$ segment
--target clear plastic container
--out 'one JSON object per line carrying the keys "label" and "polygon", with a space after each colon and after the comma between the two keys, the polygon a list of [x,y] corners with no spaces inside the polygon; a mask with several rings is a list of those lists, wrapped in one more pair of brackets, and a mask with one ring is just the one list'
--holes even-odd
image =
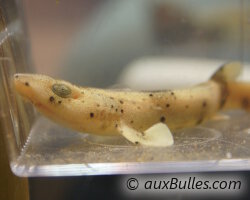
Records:
{"label": "clear plastic container", "polygon": [[115,85],[136,89],[151,90],[187,87],[207,80],[216,69],[223,63],[234,60],[239,60],[244,64],[245,70],[242,78],[249,81],[250,42],[249,38],[250,4],[247,0],[225,0],[217,1],[201,0],[187,1],[165,0],[158,1],[148,0],[91,1],[76,1],[72,2],[58,1],[29,2],[24,0],[18,5],[11,0],[1,2],[0,35],[0,103],[1,131],[5,136],[8,148],[11,168],[14,173],[19,176],[53,176],[142,173],[214,171],[225,170],[250,170],[250,114],[243,111],[237,110],[224,113],[226,120],[211,120],[199,126],[174,132],[175,145],[164,148],[157,148],[138,146],[131,144],[122,137],[106,137],[96,136],[67,129],[45,118],[36,111],[31,104],[24,101],[15,93],[12,82],[13,74],[17,72],[29,72],[42,73],[57,78],[64,79],[79,85],[106,88]]}

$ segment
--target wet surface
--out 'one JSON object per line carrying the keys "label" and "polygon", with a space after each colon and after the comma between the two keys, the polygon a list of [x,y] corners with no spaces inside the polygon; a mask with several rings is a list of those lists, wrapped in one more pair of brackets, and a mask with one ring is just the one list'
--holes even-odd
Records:
{"label": "wet surface", "polygon": [[[196,167],[192,170],[197,172],[200,162],[201,170],[205,169],[209,170],[209,166],[205,164],[210,161],[217,163],[222,160],[233,161],[236,170],[242,165],[241,161],[250,159],[250,114],[242,111],[235,111],[233,112],[227,112],[225,119],[215,120],[208,121],[200,126],[183,130],[173,133],[174,137],[174,145],[162,148],[150,147],[146,147],[132,144],[122,137],[104,137],[74,132],[55,124],[44,118],[39,118],[32,128],[30,135],[24,148],[16,163],[12,164],[14,171],[19,174],[28,175],[44,175],[50,170],[50,166],[55,170],[54,166],[65,166],[70,175],[79,174],[79,165],[83,168],[90,168],[89,164],[104,163],[108,166],[110,164],[117,164],[132,163],[142,169],[137,172],[143,172],[143,170],[148,164],[161,163],[162,166],[170,164],[176,167],[170,171],[180,171],[185,163],[187,168],[192,166],[192,162],[196,162]],[[46,170],[40,173],[38,168],[46,165]],[[101,174],[101,169],[98,168],[98,174]],[[119,173],[119,168],[113,173]],[[112,175],[112,170],[108,170]],[[103,174],[107,173],[104,169]],[[50,176],[54,173],[49,172]],[[72,164],[71,168],[68,164]],[[160,169],[155,169],[156,172]]]}

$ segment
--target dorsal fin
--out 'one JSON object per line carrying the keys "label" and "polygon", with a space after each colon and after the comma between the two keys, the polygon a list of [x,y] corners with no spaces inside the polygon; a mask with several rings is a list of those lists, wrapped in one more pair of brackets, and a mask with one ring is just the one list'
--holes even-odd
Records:
{"label": "dorsal fin", "polygon": [[231,62],[223,65],[215,72],[211,78],[212,80],[225,82],[229,81],[234,80],[240,75],[242,70],[242,66],[240,62]]}

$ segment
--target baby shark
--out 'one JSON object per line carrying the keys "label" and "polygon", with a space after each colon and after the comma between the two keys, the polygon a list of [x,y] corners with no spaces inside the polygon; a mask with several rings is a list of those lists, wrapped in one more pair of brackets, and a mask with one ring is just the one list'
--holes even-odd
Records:
{"label": "baby shark", "polygon": [[236,81],[237,76],[241,73],[241,64],[237,62],[232,62],[222,66],[217,70],[207,82],[195,86],[187,89],[145,92],[139,91],[117,90],[101,89],[85,87],[79,87],[62,80],[56,80],[45,75],[29,74],[14,74],[14,83],[17,93],[30,102],[37,108],[37,110],[50,119],[62,125],[73,129],[77,131],[101,135],[123,135],[126,139],[135,144],[163,147],[173,144],[173,138],[171,132],[182,128],[198,125],[205,121],[210,119],[222,110],[235,109],[241,108],[246,110],[250,110],[250,83]]}

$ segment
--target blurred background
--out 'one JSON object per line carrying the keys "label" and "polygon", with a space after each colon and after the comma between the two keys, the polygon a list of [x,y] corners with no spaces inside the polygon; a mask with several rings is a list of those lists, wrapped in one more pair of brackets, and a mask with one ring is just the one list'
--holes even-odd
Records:
{"label": "blurred background", "polygon": [[[46,74],[57,78],[61,78],[81,85],[101,87],[109,87],[115,84],[136,89],[159,89],[197,83],[207,79],[216,68],[222,63],[234,60],[238,60],[248,64],[250,60],[250,37],[249,30],[250,16],[249,1],[245,0],[161,0],[78,0],[71,1],[60,0],[22,0],[20,2],[27,31],[27,37],[30,47],[31,68],[38,73]],[[103,197],[101,198],[121,197],[113,188],[120,176],[87,176],[89,177],[29,178],[29,189],[30,199],[78,199]],[[27,180],[22,180],[20,190],[27,190]],[[249,176],[249,172],[241,172],[245,176]],[[176,195],[175,199],[181,199],[184,197]],[[23,199],[27,198],[26,192]]]}
{"label": "blurred background", "polygon": [[[183,1],[169,0],[121,0],[117,1],[111,0],[75,0],[74,3],[64,0],[52,0],[39,1],[23,0],[25,18],[30,38],[33,66],[37,72],[54,76],[68,80],[77,84],[104,87],[119,83],[135,88],[143,82],[144,87],[151,89],[162,87],[164,81],[153,83],[158,79],[164,80],[169,79],[169,70],[176,67],[185,68],[195,66],[197,68],[218,67],[218,65],[232,60],[249,61],[249,37],[247,33],[249,25],[249,19],[246,13],[249,13],[249,1],[239,0],[222,0],[218,1],[196,0]],[[196,73],[195,69],[191,68],[192,73],[183,73],[191,79],[199,77],[201,73]],[[141,67],[137,71],[138,65],[151,67]],[[169,80],[165,84],[172,84]],[[145,80],[150,83],[145,85]],[[137,76],[143,74],[142,78]],[[186,77],[182,77],[182,82]],[[131,76],[136,73],[135,77]]]}

